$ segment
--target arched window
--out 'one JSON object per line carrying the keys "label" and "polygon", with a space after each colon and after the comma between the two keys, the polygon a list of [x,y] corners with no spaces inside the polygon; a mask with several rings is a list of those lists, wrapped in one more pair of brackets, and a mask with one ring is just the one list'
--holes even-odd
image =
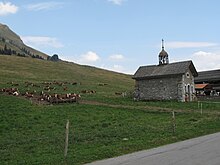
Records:
{"label": "arched window", "polygon": [[191,92],[194,93],[194,87],[195,86],[191,85]]}
{"label": "arched window", "polygon": [[188,85],[188,93],[190,94],[191,93],[190,90],[190,85]]}

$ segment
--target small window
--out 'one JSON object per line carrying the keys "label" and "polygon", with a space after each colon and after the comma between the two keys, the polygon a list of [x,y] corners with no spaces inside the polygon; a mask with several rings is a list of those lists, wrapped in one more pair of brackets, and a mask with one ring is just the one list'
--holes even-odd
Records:
{"label": "small window", "polygon": [[190,78],[190,75],[188,71],[186,74],[187,79],[188,78]]}

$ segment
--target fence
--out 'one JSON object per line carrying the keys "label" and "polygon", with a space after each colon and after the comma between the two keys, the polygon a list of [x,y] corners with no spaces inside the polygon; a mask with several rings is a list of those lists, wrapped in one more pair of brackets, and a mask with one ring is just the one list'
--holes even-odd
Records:
{"label": "fence", "polygon": [[212,110],[216,110],[220,112],[220,102],[216,102],[206,101],[198,101],[198,110],[200,110],[200,113],[203,114],[204,109],[209,109],[209,111]]}

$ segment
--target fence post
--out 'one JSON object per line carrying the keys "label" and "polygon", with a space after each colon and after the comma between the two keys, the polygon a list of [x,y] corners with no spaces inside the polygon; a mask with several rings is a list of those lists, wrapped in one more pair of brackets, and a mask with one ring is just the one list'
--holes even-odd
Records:
{"label": "fence post", "polygon": [[202,104],[202,102],[200,106],[201,109],[200,110],[202,116],[203,111],[202,107],[203,109]]}
{"label": "fence post", "polygon": [[67,120],[66,126],[65,139],[65,144],[64,155],[65,159],[67,157],[68,145],[69,131],[69,120]]}
{"label": "fence post", "polygon": [[174,109],[172,112],[172,118],[173,132],[173,136],[175,133],[176,127],[175,114]]}

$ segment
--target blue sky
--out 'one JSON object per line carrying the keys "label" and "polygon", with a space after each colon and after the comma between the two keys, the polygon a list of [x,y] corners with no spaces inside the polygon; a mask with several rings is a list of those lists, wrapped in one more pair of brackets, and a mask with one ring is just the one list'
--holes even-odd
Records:
{"label": "blue sky", "polygon": [[161,39],[165,39],[165,49],[168,53],[170,62],[174,62],[192,59],[197,71],[220,69],[220,22],[219,20],[220,12],[219,8],[220,4],[220,0],[53,0],[49,1],[33,0],[14,0],[0,1],[0,23],[6,24],[14,31],[21,36],[22,40],[28,45],[40,50],[50,55],[58,54],[60,58],[66,60],[98,67],[125,73],[133,74],[139,66],[146,65],[158,64],[158,55],[161,49]]}

